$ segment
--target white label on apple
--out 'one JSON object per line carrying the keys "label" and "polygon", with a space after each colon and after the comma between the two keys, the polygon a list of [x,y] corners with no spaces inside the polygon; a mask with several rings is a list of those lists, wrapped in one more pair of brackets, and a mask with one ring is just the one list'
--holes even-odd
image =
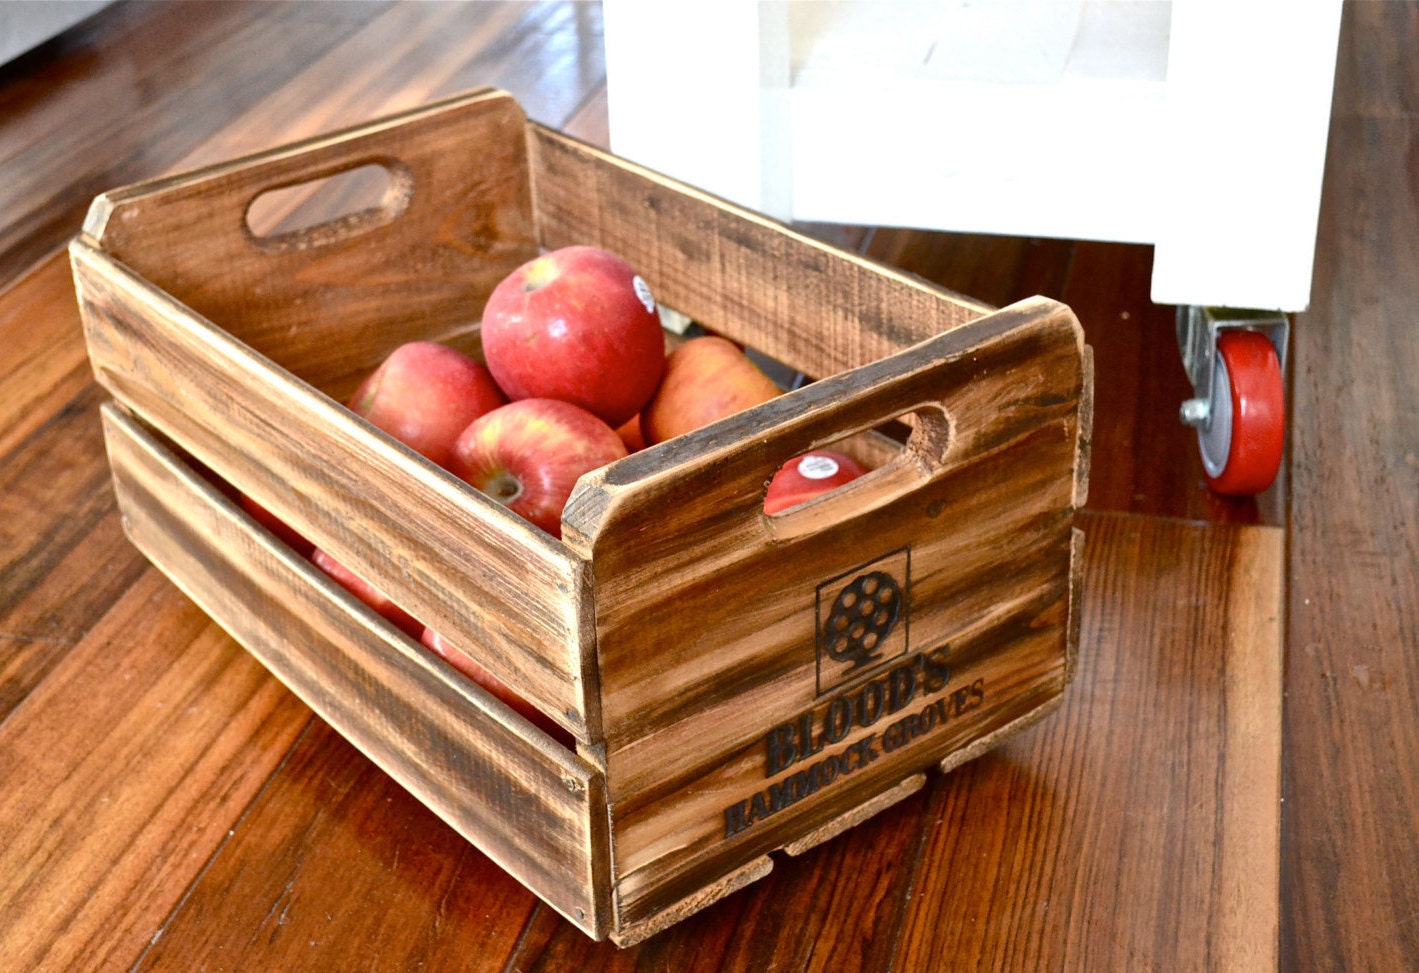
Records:
{"label": "white label on apple", "polygon": [[813,454],[804,457],[799,461],[798,472],[807,479],[825,479],[831,477],[837,473],[840,465],[830,457]]}
{"label": "white label on apple", "polygon": [[649,286],[643,278],[639,275],[633,276],[633,287],[636,294],[649,313],[654,313],[656,309],[656,305]]}

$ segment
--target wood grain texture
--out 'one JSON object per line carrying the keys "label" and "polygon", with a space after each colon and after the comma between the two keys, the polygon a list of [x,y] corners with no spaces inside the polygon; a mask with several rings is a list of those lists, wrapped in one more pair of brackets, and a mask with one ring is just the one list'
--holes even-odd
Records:
{"label": "wood grain texture", "polygon": [[564,547],[268,361],[80,240],[72,249],[92,359],[99,382],[125,404],[147,418],[213,470],[385,592],[415,616],[458,644],[476,646],[487,667],[584,741],[598,723],[589,647],[584,644],[583,564]]}
{"label": "wood grain texture", "polygon": [[484,85],[512,91],[533,118],[559,125],[576,112],[602,77],[599,4],[579,2],[361,3],[244,2],[240,0],[204,0],[173,15],[162,1],[131,0],[81,24],[44,51],[0,72],[0,160],[9,176],[0,187],[0,202],[8,216],[0,230],[0,283],[7,282],[68,241],[96,194],[122,185],[228,159]]}
{"label": "wood grain texture", "polygon": [[[93,386],[61,412],[48,415],[43,431],[9,451],[0,474],[0,722],[59,665],[123,592],[144,572],[144,563],[124,538],[118,525],[97,423],[98,391]],[[55,442],[71,444],[77,452],[56,448]],[[55,510],[65,510],[65,517],[56,520]]]}
{"label": "wood grain texture", "polygon": [[[92,376],[75,306],[72,316],[65,307],[72,302],[72,277],[59,265],[47,263],[0,292],[5,298],[0,315],[0,347],[7,351],[0,363],[0,451],[7,453],[33,434],[48,419],[90,386]],[[53,329],[34,326],[38,315],[57,315]]]}
{"label": "wood grain texture", "polygon": [[[904,968],[1079,969],[1274,969],[1278,918],[1281,679],[1282,533],[1268,528],[1219,528],[1115,516],[1083,516],[1087,538],[1079,672],[1058,715],[942,781],[929,811],[938,820],[920,857],[898,959]],[[1047,846],[1024,835],[1053,835]]]}
{"label": "wood grain texture", "polygon": [[[98,197],[84,225],[85,239],[172,297],[302,378],[339,396],[372,371],[396,345],[474,324],[496,282],[535,254],[522,110],[505,94],[451,98],[373,123]],[[368,165],[383,169],[389,182],[380,202],[301,230],[256,235],[246,221],[252,203],[271,190],[315,184]]]}
{"label": "wood grain texture", "polygon": [[[657,298],[677,310],[814,377],[824,377],[880,359],[906,345],[942,333],[989,310],[982,302],[927,285],[890,267],[829,248],[778,223],[662,177],[646,178],[647,171],[541,126],[533,128],[531,144],[538,240],[547,248],[587,241],[622,254],[649,281],[656,281]],[[811,306],[783,299],[804,287],[810,281],[815,298]]]}
{"label": "wood grain texture", "polygon": [[126,967],[178,903],[253,796],[262,789],[310,714],[247,654],[151,569],[112,602],[110,610],[0,727],[0,835],[0,949],[13,970]]}
{"label": "wood grain texture", "polygon": [[271,89],[292,81],[310,60],[343,43],[357,28],[382,14],[384,3],[322,5],[319,10],[302,10],[299,3],[254,4],[217,0],[185,7],[179,16],[166,15],[161,2],[126,3],[78,25],[56,46],[67,55],[62,66],[36,63],[30,74],[7,73],[0,110],[8,122],[0,149],[8,177],[0,183],[0,207],[7,213],[0,239],[0,282],[9,282],[40,258],[60,248],[77,229],[92,198],[106,189],[169,172],[182,159]]}
{"label": "wood grain texture", "polygon": [[590,45],[599,26],[596,5],[568,3],[482,2],[421,5],[408,3],[380,4],[376,16],[368,17],[344,41],[325,50],[312,49],[308,63],[289,83],[262,87],[259,98],[194,148],[180,163],[183,170],[219,163],[272,148],[271,131],[283,131],[286,142],[330,132],[378,117],[420,108],[447,96],[490,85],[516,92],[523,107],[536,119],[564,120],[585,96],[585,83],[567,75],[567,58]]}
{"label": "wood grain texture", "polygon": [[1285,964],[1290,968],[1419,969],[1419,716],[1419,433],[1419,351],[1419,280],[1413,270],[1419,247],[1419,148],[1419,84],[1411,53],[1419,36],[1419,9],[1411,3],[1348,4],[1342,35],[1311,309],[1295,321],[1291,475],[1290,612],[1286,770]]}
{"label": "wood grain texture", "polygon": [[437,818],[323,722],[313,721],[270,784],[249,806],[239,826],[194,883],[161,936],[146,948],[133,969],[146,972],[208,970],[332,970],[501,969],[539,904],[530,892]]}
{"label": "wood grain texture", "polygon": [[273,539],[114,406],[104,408],[105,436],[126,531],[137,546],[289,688],[382,768],[541,897],[594,936],[603,937],[608,920],[603,777],[418,644],[397,633],[296,554]]}
{"label": "wood grain texture", "polygon": [[123,537],[116,520],[96,415],[102,395],[93,382],[73,299],[72,276],[62,260],[43,263],[0,292],[0,456],[5,457],[0,473],[0,722],[57,666],[119,596],[143,573],[144,564]]}

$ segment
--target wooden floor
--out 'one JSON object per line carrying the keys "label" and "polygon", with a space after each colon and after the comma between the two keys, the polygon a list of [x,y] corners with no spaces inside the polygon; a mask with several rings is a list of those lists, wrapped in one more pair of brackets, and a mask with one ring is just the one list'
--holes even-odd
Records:
{"label": "wooden floor", "polygon": [[1148,302],[1151,249],[1142,246],[823,226],[808,231],[995,305],[1040,292],[1072,305],[1096,354],[1097,394],[1079,674],[1060,713],[812,853],[778,861],[769,877],[630,951],[592,943],[472,849],[319,721],[141,559],[124,538],[107,480],[97,406],[62,248],[98,191],[312,134],[487,83],[512,91],[533,118],[599,144],[607,140],[599,8],[575,3],[125,3],[0,70],[0,761],[0,951],[10,969],[936,970],[941,969],[1419,969],[1419,349],[1418,3],[1349,3],[1345,9],[1312,308],[1294,320],[1288,462],[1280,484],[1259,501],[1222,500],[1207,491],[1191,435],[1174,418],[1187,389],[1172,334],[1173,310]]}

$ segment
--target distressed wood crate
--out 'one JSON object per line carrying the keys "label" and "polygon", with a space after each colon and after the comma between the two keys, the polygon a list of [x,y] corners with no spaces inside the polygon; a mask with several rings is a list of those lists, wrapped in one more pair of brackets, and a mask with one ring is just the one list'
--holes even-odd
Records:
{"label": "distressed wood crate", "polygon": [[[92,366],[112,400],[102,411],[115,487],[131,540],[295,693],[445,820],[590,936],[631,944],[768,872],[775,852],[801,853],[919,788],[931,768],[952,768],[1052,710],[1073,670],[1080,537],[1072,522],[1085,490],[1092,377],[1088,352],[1071,311],[1042,298],[995,310],[840,250],[529,122],[510,96],[487,89],[332,135],[98,197],[70,253]],[[476,351],[478,313],[497,280],[539,251],[578,242],[618,251],[649,280],[661,302],[816,379],[743,414],[628,457],[583,478],[565,512],[562,541],[531,527],[339,405],[391,348],[409,339],[439,339]],[[381,620],[242,512],[232,494],[247,493],[468,652],[571,735],[566,747]],[[257,232],[248,215],[255,199],[373,165],[387,182],[375,203],[311,228]],[[770,518],[761,511],[766,480],[789,456],[836,441],[873,456],[875,472],[815,501]],[[872,605],[873,634],[835,635],[864,603]]]}

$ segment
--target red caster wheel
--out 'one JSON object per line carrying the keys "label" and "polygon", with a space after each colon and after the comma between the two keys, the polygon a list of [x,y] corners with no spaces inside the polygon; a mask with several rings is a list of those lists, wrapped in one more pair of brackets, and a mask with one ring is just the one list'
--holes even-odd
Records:
{"label": "red caster wheel", "polygon": [[1285,410],[1282,374],[1276,349],[1267,335],[1256,331],[1227,330],[1217,336],[1217,356],[1213,370],[1208,422],[1198,431],[1199,448],[1210,486],[1219,494],[1245,496],[1261,493],[1271,485],[1280,467],[1284,443]]}

